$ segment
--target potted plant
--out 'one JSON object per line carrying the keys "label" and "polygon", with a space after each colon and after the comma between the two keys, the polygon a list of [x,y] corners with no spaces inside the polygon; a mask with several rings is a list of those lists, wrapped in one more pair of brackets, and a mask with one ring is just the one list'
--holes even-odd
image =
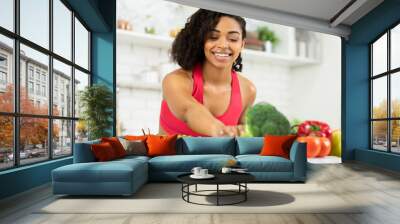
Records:
{"label": "potted plant", "polygon": [[266,26],[262,26],[257,29],[258,37],[259,40],[264,41],[265,45],[265,51],[270,52],[272,52],[272,46],[276,44],[278,42],[278,38],[276,37],[275,33]]}
{"label": "potted plant", "polygon": [[89,140],[91,140],[107,136],[110,136],[108,130],[111,126],[112,122],[111,118],[113,113],[112,109],[113,107],[113,97],[112,93],[109,88],[104,85],[100,84],[94,84],[93,86],[87,87],[79,94],[80,96],[79,106],[82,108],[82,113],[81,117],[84,121],[84,123],[87,127],[88,135]]}

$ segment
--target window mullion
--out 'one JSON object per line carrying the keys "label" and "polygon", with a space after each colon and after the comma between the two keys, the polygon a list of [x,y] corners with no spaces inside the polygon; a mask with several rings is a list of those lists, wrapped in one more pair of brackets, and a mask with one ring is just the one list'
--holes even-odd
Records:
{"label": "window mullion", "polygon": [[[53,95],[52,91],[53,87],[53,59],[52,55],[49,55],[49,64],[48,79],[48,83],[49,83],[48,87],[49,95],[48,93],[49,101],[49,108],[48,112],[50,117],[48,121],[48,140],[49,144],[48,145],[49,159],[53,159],[53,120],[52,118],[53,114]],[[49,48],[50,52],[53,52],[53,0],[49,0]]]}
{"label": "window mullion", "polygon": [[[71,114],[72,112],[71,117],[75,118],[75,19],[74,21],[75,16],[75,12],[73,10],[72,12],[71,19],[72,27],[71,31],[72,30],[71,34],[72,36],[71,41],[72,41],[71,45],[72,47],[71,51],[72,59],[71,74],[71,85],[72,97]],[[75,132],[76,121],[73,120],[71,126],[72,126],[71,135],[71,145],[72,155],[74,154]]]}
{"label": "window mullion", "polygon": [[[14,72],[14,119],[14,136],[13,134],[14,142],[14,166],[19,166],[20,162],[20,155],[19,150],[20,140],[19,135],[20,137],[20,119],[17,115],[16,117],[15,114],[19,114],[20,110],[20,104],[19,106],[20,96],[20,42],[18,38],[14,38],[14,69],[13,67]],[[20,0],[14,0],[14,31],[18,36],[20,32]]]}

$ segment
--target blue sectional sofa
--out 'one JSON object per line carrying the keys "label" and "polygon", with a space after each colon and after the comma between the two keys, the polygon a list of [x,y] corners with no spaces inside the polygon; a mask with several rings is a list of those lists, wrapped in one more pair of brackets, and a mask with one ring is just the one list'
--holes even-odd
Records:
{"label": "blue sectional sofa", "polygon": [[185,137],[177,140],[176,147],[177,155],[152,157],[140,156],[128,156],[121,159],[105,162],[96,162],[89,145],[100,142],[94,141],[75,144],[74,163],[56,169],[52,171],[53,194],[84,195],[131,195],[147,182],[175,181],[178,175],[189,172],[194,167],[199,166],[208,169],[212,172],[217,172],[231,159],[236,160],[241,167],[246,169],[256,177],[256,181],[263,182],[274,182],[278,181],[295,182],[304,182],[306,178],[306,144],[295,141],[291,148],[289,159],[273,156],[258,156],[263,145],[264,138],[260,137],[247,138],[213,137]]}

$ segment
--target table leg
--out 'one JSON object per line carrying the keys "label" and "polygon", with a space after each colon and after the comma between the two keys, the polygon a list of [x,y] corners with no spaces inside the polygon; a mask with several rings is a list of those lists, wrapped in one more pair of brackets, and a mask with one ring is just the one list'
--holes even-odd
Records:
{"label": "table leg", "polygon": [[197,189],[197,184],[195,184],[195,192],[199,191]]}
{"label": "table leg", "polygon": [[217,184],[217,206],[219,206],[219,184]]}
{"label": "table leg", "polygon": [[247,181],[245,184],[245,201],[247,201],[247,191],[248,193],[247,185]]}

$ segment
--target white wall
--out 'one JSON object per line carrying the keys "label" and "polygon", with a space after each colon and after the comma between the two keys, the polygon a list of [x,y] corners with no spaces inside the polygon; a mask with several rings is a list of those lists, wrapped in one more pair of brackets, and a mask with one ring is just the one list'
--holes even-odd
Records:
{"label": "white wall", "polygon": [[291,69],[290,84],[290,117],[304,120],[308,119],[326,121],[332,128],[336,129],[341,127],[341,42],[339,37],[323,34],[319,34],[322,46],[321,64],[303,67],[299,67]]}

